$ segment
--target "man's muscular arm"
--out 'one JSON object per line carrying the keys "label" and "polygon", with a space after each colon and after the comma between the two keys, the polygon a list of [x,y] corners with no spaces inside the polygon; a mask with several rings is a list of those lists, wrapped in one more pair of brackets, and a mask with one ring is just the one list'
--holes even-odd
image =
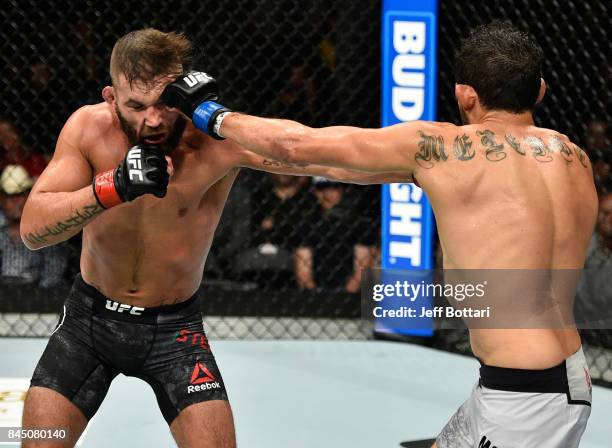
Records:
{"label": "man's muscular arm", "polygon": [[75,113],[65,125],[60,135],[53,158],[48,166],[37,181],[25,205],[20,228],[21,238],[29,249],[37,249],[64,241],[76,234],[88,223],[104,210],[137,198],[144,194],[152,194],[160,198],[165,196],[169,179],[172,169],[161,148],[153,145],[137,145],[130,149],[117,168],[95,175],[85,153],[95,142],[85,141],[85,133],[90,140],[103,137],[95,135],[97,129],[96,120],[85,106]]}
{"label": "man's muscular arm", "polygon": [[87,111],[81,108],[68,120],[59,137],[54,155],[49,164],[37,181],[31,192],[25,205],[21,221],[20,231],[23,242],[29,249],[37,249],[62,242],[77,234],[87,223],[104,210],[98,203],[94,195],[91,185],[93,174],[90,166],[80,148]]}
{"label": "man's muscular arm", "polygon": [[414,182],[411,173],[398,171],[396,172],[372,173],[354,170],[311,164],[294,164],[266,158],[247,150],[229,139],[224,146],[224,153],[232,152],[236,155],[235,160],[235,165],[273,173],[303,176],[321,176],[339,182],[365,185],[374,184],[405,182]]}
{"label": "man's muscular arm", "polygon": [[224,117],[220,130],[221,135],[237,142],[249,150],[266,157],[286,163],[303,165],[308,163],[373,173],[383,173],[396,172],[415,174],[420,169],[419,157],[431,150],[422,136],[430,134],[438,135],[444,133],[451,124],[428,122],[417,122],[403,123],[379,129],[367,129],[343,126],[335,126],[323,128],[311,128],[290,120],[269,119],[235,113],[231,113]]}
{"label": "man's muscular arm", "polygon": [[432,150],[423,136],[430,134],[439,135],[444,128],[454,125],[429,122],[418,122],[404,123],[380,129],[366,129],[342,126],[322,128],[311,128],[291,120],[270,119],[235,113],[215,102],[218,98],[216,81],[205,73],[189,72],[167,86],[161,98],[170,107],[176,107],[189,117],[197,128],[217,139],[227,138],[233,140],[249,150],[270,159],[289,164],[314,164],[375,173],[403,172],[416,173],[419,167],[417,155],[422,152],[426,158]]}

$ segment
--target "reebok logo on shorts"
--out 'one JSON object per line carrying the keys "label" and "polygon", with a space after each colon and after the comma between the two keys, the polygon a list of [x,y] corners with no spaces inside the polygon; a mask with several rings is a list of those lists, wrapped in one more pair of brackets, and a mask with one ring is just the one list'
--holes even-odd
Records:
{"label": "reebok logo on shorts", "polygon": [[214,389],[221,388],[220,383],[215,380],[215,378],[202,362],[198,361],[195,365],[192,374],[190,382],[191,384],[187,389],[188,393]]}

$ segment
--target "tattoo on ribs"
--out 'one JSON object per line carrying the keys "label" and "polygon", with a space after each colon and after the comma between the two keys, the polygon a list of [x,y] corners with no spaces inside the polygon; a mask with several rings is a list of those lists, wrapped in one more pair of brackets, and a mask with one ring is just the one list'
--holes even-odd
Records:
{"label": "tattoo on ribs", "polygon": [[475,151],[472,147],[472,142],[470,138],[465,134],[461,136],[456,136],[453,145],[453,152],[457,159],[463,161],[467,161],[473,159],[475,155]]}
{"label": "tattoo on ribs", "polygon": [[289,163],[268,159],[264,159],[262,163],[264,167],[265,166],[270,166],[278,168],[304,168],[310,165],[309,163]]}
{"label": "tattoo on ribs", "polygon": [[520,144],[512,134],[505,134],[505,139],[509,146],[519,154],[522,155],[526,155],[526,151],[520,147]]}
{"label": "tattoo on ribs", "polygon": [[426,169],[432,168],[434,164],[431,160],[440,161],[445,161],[449,159],[445,152],[443,136],[428,135],[419,130],[418,133],[422,139],[418,144],[419,152],[415,154],[415,160],[418,165]]}
{"label": "tattoo on ribs", "polygon": [[505,152],[503,143],[497,143],[495,139],[495,135],[492,131],[488,130],[482,131],[476,131],[477,136],[481,137],[481,142],[485,149],[485,153],[487,160],[495,162],[500,161],[506,158],[507,156],[506,152]]}
{"label": "tattoo on ribs", "polygon": [[45,227],[44,231],[30,233],[25,236],[26,240],[34,244],[47,243],[49,237],[60,235],[74,228],[82,225],[104,210],[102,207],[97,204],[85,206],[81,211],[77,210],[75,214],[69,218],[54,225],[49,227]]}

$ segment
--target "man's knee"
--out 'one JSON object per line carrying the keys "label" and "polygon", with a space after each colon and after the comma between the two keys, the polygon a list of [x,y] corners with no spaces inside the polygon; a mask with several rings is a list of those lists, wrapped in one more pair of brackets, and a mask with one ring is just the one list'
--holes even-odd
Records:
{"label": "man's knee", "polygon": [[200,444],[197,446],[216,448],[232,448],[236,447],[235,432],[232,413],[229,402],[222,400],[213,400],[194,404],[183,409],[170,425],[171,431],[179,447],[186,446],[191,446],[196,442]]}

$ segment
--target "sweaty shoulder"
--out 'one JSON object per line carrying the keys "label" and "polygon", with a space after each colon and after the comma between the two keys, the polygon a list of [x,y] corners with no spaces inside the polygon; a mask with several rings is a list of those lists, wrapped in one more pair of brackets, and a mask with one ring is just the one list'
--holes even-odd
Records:
{"label": "sweaty shoulder", "polygon": [[109,132],[116,129],[116,117],[111,108],[106,102],[93,105],[87,105],[80,108],[72,114],[64,126],[58,143],[69,143],[78,147],[82,150],[86,151],[101,138],[109,135]]}
{"label": "sweaty shoulder", "polygon": [[590,168],[590,161],[586,152],[579,146],[570,140],[568,136],[554,130],[543,128],[532,127],[526,133],[524,140],[528,149],[531,150],[532,156],[534,153],[537,161],[542,161],[541,156],[538,160],[538,156],[543,151],[549,153],[551,157],[566,161],[569,164],[575,161],[579,163],[575,164],[584,168]]}
{"label": "sweaty shoulder", "polygon": [[556,160],[564,161],[568,163],[588,168],[590,164],[585,152],[565,135],[551,129],[541,128],[531,125],[520,125],[508,123],[482,123],[456,127],[453,137],[446,142],[452,148],[451,155],[463,161],[482,158],[489,162],[501,162],[513,159],[531,160],[541,163],[550,163]]}

